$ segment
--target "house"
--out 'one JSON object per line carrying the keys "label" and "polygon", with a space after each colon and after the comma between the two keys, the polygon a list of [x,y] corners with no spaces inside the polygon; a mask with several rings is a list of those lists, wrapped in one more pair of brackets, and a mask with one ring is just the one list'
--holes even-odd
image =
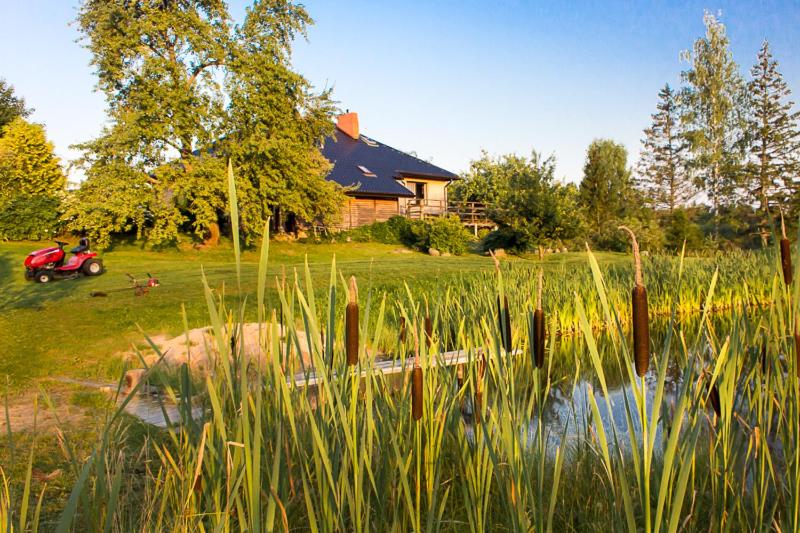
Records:
{"label": "house", "polygon": [[411,155],[381,143],[360,133],[357,113],[348,113],[338,117],[334,135],[326,140],[322,148],[322,154],[334,165],[326,179],[336,182],[347,190],[348,200],[343,207],[340,228],[347,229],[388,219],[397,215],[419,218],[446,214],[448,206],[447,189],[450,183],[458,178],[455,174]]}

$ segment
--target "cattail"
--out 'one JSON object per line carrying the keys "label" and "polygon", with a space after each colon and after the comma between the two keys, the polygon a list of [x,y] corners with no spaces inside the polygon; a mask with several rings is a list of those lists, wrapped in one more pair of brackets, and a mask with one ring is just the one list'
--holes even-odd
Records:
{"label": "cattail", "polygon": [[717,417],[721,417],[721,412],[720,399],[719,392],[716,384],[710,387],[709,396],[709,400],[713,409],[717,416]]}
{"label": "cattail", "polygon": [[473,419],[476,424],[481,422],[482,402],[482,389],[483,379],[486,363],[483,354],[477,364],[477,372],[476,389],[473,407]]}
{"label": "cattail", "polygon": [[463,387],[464,379],[464,365],[465,364],[461,363],[457,365],[456,373],[457,377],[457,386],[459,390]]}
{"label": "cattail", "polygon": [[400,323],[400,332],[399,337],[400,343],[405,343],[406,339],[406,322],[405,317],[401,316],[399,321]]}
{"label": "cattail", "polygon": [[497,301],[498,315],[498,324],[504,349],[509,353],[511,350],[511,333],[509,309],[507,296],[504,296],[503,307],[500,306],[500,299],[498,295]]}
{"label": "cattail", "polygon": [[535,363],[537,368],[542,368],[544,362],[545,348],[544,350],[545,336],[545,319],[542,307],[542,298],[543,272],[540,268],[538,275],[537,298],[536,308],[534,311],[534,334],[533,343]]}
{"label": "cattail", "polygon": [[649,319],[647,293],[643,283],[639,246],[633,231],[624,226],[619,226],[621,230],[627,231],[631,235],[634,260],[635,274],[635,283],[632,292],[632,308],[633,346],[635,365],[637,374],[642,377],[647,373],[649,362]]}
{"label": "cattail", "polygon": [[792,284],[793,275],[792,268],[790,242],[787,237],[783,215],[781,209],[781,226],[782,236],[780,242],[780,247],[781,263],[785,284],[788,286]]}
{"label": "cattail", "polygon": [[432,322],[430,317],[426,316],[424,321],[424,325],[426,342],[426,346],[431,347],[433,333],[432,332]]}
{"label": "cattail", "polygon": [[345,327],[345,337],[347,362],[348,366],[355,365],[358,361],[359,339],[359,313],[357,287],[355,278],[351,276],[349,288],[349,300],[346,308]]}
{"label": "cattail", "polygon": [[412,415],[414,420],[418,421],[421,419],[423,411],[423,372],[421,366],[415,365],[412,372]]}

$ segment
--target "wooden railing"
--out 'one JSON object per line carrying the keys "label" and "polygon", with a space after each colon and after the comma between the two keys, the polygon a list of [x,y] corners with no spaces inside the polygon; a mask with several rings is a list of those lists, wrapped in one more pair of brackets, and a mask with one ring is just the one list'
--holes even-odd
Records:
{"label": "wooden railing", "polygon": [[448,207],[445,200],[412,199],[406,203],[404,216],[414,219],[421,219],[432,216],[441,216],[447,213]]}
{"label": "wooden railing", "polygon": [[489,222],[486,212],[486,205],[478,202],[449,202],[446,213],[455,215],[459,217],[464,224],[485,224]]}
{"label": "wooden railing", "polygon": [[410,201],[406,204],[403,215],[413,219],[423,219],[427,217],[434,217],[448,215],[456,215],[466,225],[478,227],[492,226],[494,225],[488,218],[485,205],[478,202],[446,202],[442,200],[434,200],[419,199]]}

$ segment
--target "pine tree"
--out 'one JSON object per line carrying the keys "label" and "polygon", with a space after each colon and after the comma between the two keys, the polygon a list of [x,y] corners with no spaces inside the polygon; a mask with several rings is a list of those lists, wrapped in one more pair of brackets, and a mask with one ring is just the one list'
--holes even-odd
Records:
{"label": "pine tree", "polygon": [[798,188],[797,174],[800,169],[798,158],[800,150],[800,131],[798,127],[799,112],[791,112],[794,102],[789,100],[792,93],[778,69],[778,63],[774,60],[767,41],[764,42],[758,55],[757,63],[751,69],[752,80],[748,83],[751,111],[748,130],[752,136],[752,143],[750,147],[751,163],[748,184],[748,191],[754,201],[760,205],[762,212],[766,213],[770,204],[785,204],[791,197],[795,196]]}
{"label": "pine tree", "polygon": [[719,235],[720,207],[735,200],[742,177],[743,141],[742,137],[746,96],[744,82],[730,51],[725,26],[707,11],[704,17],[706,35],[695,42],[692,50],[683,53],[683,59],[691,63],[691,68],[681,74],[687,85],[680,96],[685,104],[682,118],[692,153],[691,167],[695,174],[697,184],[701,187],[711,202],[715,234]]}
{"label": "pine tree", "polygon": [[644,131],[645,137],[642,141],[643,146],[638,167],[638,185],[642,190],[651,205],[657,209],[667,210],[671,214],[677,207],[682,207],[696,194],[686,167],[686,159],[688,155],[688,145],[681,131],[680,112],[676,94],[667,83],[659,92],[659,100],[656,113],[652,115],[652,125]]}

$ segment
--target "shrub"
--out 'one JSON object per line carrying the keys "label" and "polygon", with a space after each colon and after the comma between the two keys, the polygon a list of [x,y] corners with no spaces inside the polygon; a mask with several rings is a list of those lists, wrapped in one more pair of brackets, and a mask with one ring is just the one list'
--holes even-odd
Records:
{"label": "shrub", "polygon": [[411,229],[416,238],[415,246],[425,250],[433,248],[443,252],[459,255],[466,253],[472,238],[458,217],[454,216],[427,219],[419,223],[414,224]]}
{"label": "shrub", "polygon": [[377,242],[387,244],[406,244],[414,240],[412,226],[418,222],[399,216],[395,216],[383,222],[376,222],[372,224],[361,226],[340,234],[343,237],[348,237],[352,240],[358,242]]}
{"label": "shrub", "polygon": [[434,248],[440,251],[459,255],[467,252],[469,244],[473,239],[471,235],[456,216],[450,217],[433,218],[422,220],[414,220],[399,216],[395,216],[385,221],[361,226],[335,235],[336,240],[348,239],[357,242],[375,242],[387,244],[400,244],[425,251]]}
{"label": "shrub", "polygon": [[58,198],[50,195],[26,195],[22,194],[14,197],[7,202],[0,206],[0,240],[23,240],[27,239],[38,240],[50,237],[56,233],[58,229],[60,212],[60,202]]}

